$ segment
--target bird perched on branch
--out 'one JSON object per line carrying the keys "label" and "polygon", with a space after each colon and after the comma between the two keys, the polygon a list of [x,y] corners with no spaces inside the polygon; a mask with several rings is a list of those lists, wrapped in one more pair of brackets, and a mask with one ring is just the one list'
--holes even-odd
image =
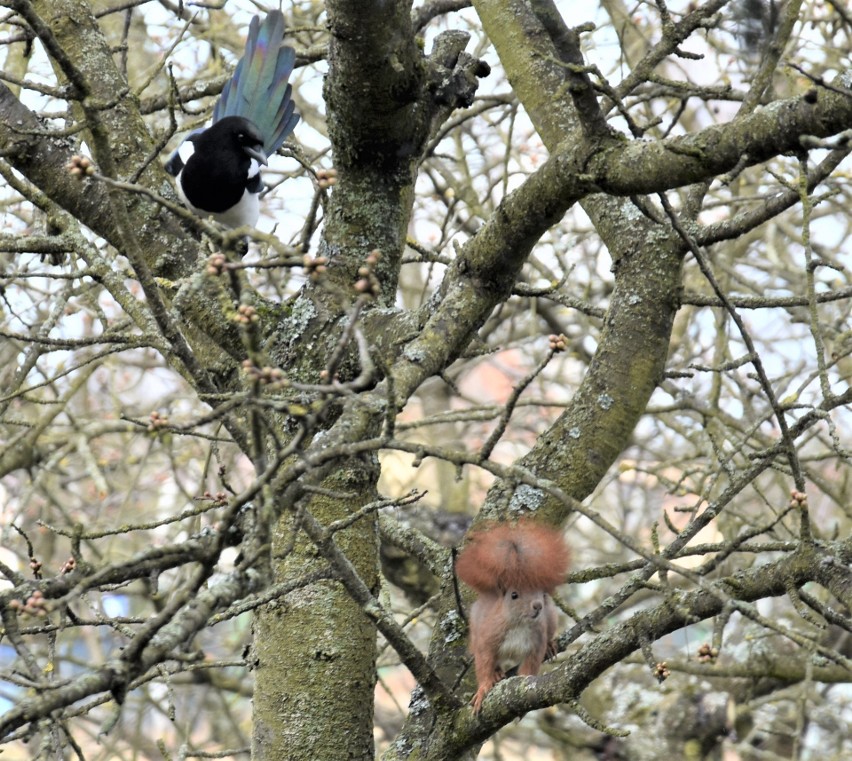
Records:
{"label": "bird perched on branch", "polygon": [[260,171],[294,129],[299,119],[291,98],[292,88],[288,81],[295,63],[295,51],[283,43],[285,26],[282,12],[272,10],[261,23],[257,15],[251,21],[244,54],[214,108],[212,126],[191,132],[166,163],[165,169],[176,178],[177,192],[186,207],[199,216],[209,216],[229,227],[254,226],[259,216],[259,195],[263,186]]}

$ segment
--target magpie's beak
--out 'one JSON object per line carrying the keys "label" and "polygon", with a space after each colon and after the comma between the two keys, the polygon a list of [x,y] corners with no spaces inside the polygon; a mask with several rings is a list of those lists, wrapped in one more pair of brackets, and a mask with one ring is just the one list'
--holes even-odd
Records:
{"label": "magpie's beak", "polygon": [[260,148],[256,148],[249,146],[244,146],[243,149],[245,153],[256,160],[262,165],[268,165],[268,159],[266,153]]}

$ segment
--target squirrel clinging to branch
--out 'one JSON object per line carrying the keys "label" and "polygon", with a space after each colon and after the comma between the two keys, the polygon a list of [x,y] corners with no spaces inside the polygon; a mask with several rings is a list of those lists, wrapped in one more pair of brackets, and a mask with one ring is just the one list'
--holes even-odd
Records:
{"label": "squirrel clinging to branch", "polygon": [[485,694],[515,666],[519,675],[536,675],[543,661],[556,653],[554,640],[557,624],[557,612],[551,596],[554,588],[564,581],[569,562],[569,552],[561,533],[556,529],[524,520],[515,525],[500,524],[476,532],[459,555],[456,566],[457,576],[479,593],[470,610],[470,650],[474,657],[478,688],[473,700],[473,711],[479,712]]}

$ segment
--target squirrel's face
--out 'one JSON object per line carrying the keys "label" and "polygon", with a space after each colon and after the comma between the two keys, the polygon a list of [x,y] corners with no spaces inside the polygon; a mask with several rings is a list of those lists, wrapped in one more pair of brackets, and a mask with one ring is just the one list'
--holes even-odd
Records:
{"label": "squirrel's face", "polygon": [[543,611],[546,599],[545,593],[540,591],[532,592],[520,592],[516,590],[509,590],[506,595],[510,609],[514,612],[517,617],[526,617],[534,620],[538,618]]}

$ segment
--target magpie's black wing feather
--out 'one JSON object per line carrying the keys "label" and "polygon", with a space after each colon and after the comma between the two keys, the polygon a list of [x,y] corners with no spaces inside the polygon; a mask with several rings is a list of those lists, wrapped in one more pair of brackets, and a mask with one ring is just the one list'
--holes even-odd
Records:
{"label": "magpie's black wing feather", "polygon": [[185,149],[188,143],[194,144],[197,139],[206,130],[202,129],[195,129],[188,134],[166,162],[165,167],[166,171],[173,176],[177,176],[184,168],[189,156],[193,151],[191,150],[185,154]]}
{"label": "magpie's black wing feather", "polygon": [[175,150],[165,165],[165,170],[173,176],[177,176],[184,167],[184,163],[177,150]]}

